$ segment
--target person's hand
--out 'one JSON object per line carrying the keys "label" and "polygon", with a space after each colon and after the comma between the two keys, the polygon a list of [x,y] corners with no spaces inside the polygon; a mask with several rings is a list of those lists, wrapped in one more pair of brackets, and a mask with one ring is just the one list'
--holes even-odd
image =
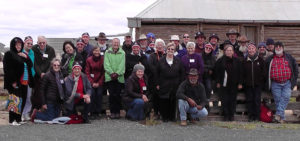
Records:
{"label": "person's hand", "polygon": [[41,78],[44,78],[42,77],[46,74],[45,73],[41,73]]}
{"label": "person's hand", "polygon": [[213,73],[213,71],[211,70],[209,70],[209,75],[212,75]]}
{"label": "person's hand", "polygon": [[148,102],[149,101],[146,95],[142,95],[142,98],[144,102]]}
{"label": "person's hand", "polygon": [[294,86],[293,91],[297,91],[297,86]]}
{"label": "person's hand", "polygon": [[42,109],[45,110],[47,110],[47,105],[45,103],[43,106],[42,104]]}
{"label": "person's hand", "polygon": [[24,58],[27,58],[27,55],[25,53],[21,52],[19,52],[18,55]]}
{"label": "person's hand", "polygon": [[156,88],[158,91],[160,89],[159,85],[157,85]]}
{"label": "person's hand", "polygon": [[187,101],[191,108],[192,107],[196,107],[198,105],[196,103],[193,99],[189,98],[188,97]]}
{"label": "person's hand", "polygon": [[239,90],[243,88],[241,84],[239,84],[238,87]]}
{"label": "person's hand", "polygon": [[86,94],[82,97],[84,98],[84,102],[88,104],[90,103],[90,96]]}
{"label": "person's hand", "polygon": [[200,110],[204,109],[203,108],[203,106],[199,105],[197,105],[197,109]]}
{"label": "person's hand", "polygon": [[17,87],[17,83],[15,81],[12,85],[12,87],[16,89]]}
{"label": "person's hand", "polygon": [[217,83],[216,86],[218,88],[222,87],[221,86],[220,83]]}
{"label": "person's hand", "polygon": [[93,83],[93,87],[92,85],[93,88],[98,88],[99,86],[99,84],[97,83]]}
{"label": "person's hand", "polygon": [[116,80],[118,78],[118,74],[116,73],[112,73],[110,76],[112,80]]}

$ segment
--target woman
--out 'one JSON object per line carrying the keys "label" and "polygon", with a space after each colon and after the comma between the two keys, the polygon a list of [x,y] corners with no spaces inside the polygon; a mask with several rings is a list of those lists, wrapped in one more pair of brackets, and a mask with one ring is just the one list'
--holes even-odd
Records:
{"label": "woman", "polygon": [[84,108],[81,112],[82,117],[83,119],[83,123],[90,123],[89,118],[88,120],[88,115],[90,108],[90,104],[91,100],[90,98],[92,90],[91,84],[90,83],[87,77],[84,73],[81,72],[82,68],[78,62],[76,62],[72,68],[72,72],[69,76],[65,78],[65,85],[66,89],[65,94],[65,99],[66,99],[64,104],[65,110],[66,110],[64,114],[67,116],[70,116],[74,114],[77,114],[76,107],[79,106],[84,106]]}
{"label": "woman", "polygon": [[5,53],[3,60],[4,72],[4,88],[7,89],[10,94],[14,94],[17,98],[22,98],[22,101],[21,110],[13,111],[9,111],[9,123],[12,125],[20,125],[21,119],[21,114],[22,114],[27,96],[27,90],[28,84],[31,88],[33,85],[33,79],[31,70],[32,64],[32,63],[29,56],[22,52],[22,50],[24,46],[24,44],[21,38],[17,37],[16,37],[11,40],[10,45],[10,49],[9,51]]}
{"label": "woman", "polygon": [[94,47],[92,50],[92,56],[88,57],[87,61],[86,62],[86,66],[85,71],[89,81],[92,87],[91,107],[91,119],[94,119],[99,118],[99,114],[101,113],[102,107],[102,97],[104,78],[104,68],[103,64],[104,60],[104,57],[100,55],[100,48],[98,47]]}
{"label": "woman", "polygon": [[217,88],[220,88],[220,92],[221,99],[224,118],[225,121],[233,121],[234,119],[234,115],[236,107],[236,103],[237,91],[242,88],[242,69],[240,61],[236,57],[232,56],[234,55],[234,50],[232,45],[228,44],[224,46],[224,51],[225,55],[216,62],[216,78]]}
{"label": "woman", "polygon": [[34,119],[38,119],[44,121],[50,121],[58,117],[59,117],[61,110],[61,104],[63,104],[65,87],[64,78],[62,73],[60,69],[60,60],[58,59],[52,59],[51,64],[50,71],[47,72],[42,79],[42,81],[40,91],[42,98],[42,106],[40,111],[37,111],[37,109],[34,109],[31,117],[31,121],[34,122]]}
{"label": "woman", "polygon": [[185,75],[187,76],[189,72],[190,69],[193,68],[197,69],[199,73],[199,82],[202,82],[203,72],[204,68],[203,65],[204,67],[203,61],[200,55],[196,54],[195,51],[195,43],[191,42],[188,42],[187,45],[187,50],[188,54],[182,57],[181,60],[185,69]]}
{"label": "woman", "polygon": [[[31,36],[27,36],[26,38],[25,36],[24,43],[24,50],[23,48],[22,52],[28,55],[32,63],[31,72],[32,73],[32,77],[36,76],[35,75],[34,64],[34,53],[32,49],[33,41],[32,37]],[[30,120],[30,114],[32,106],[31,99],[32,92],[32,88],[29,86],[28,85],[27,92],[27,96],[26,101],[23,102],[25,102],[25,106],[22,114],[22,121],[26,121]]]}
{"label": "woman", "polygon": [[151,95],[152,93],[153,102],[153,106],[156,118],[159,118],[158,109],[158,97],[156,87],[156,85],[154,85],[155,80],[154,77],[155,75],[158,62],[164,55],[165,57],[165,42],[161,39],[160,38],[155,40],[155,52],[150,55],[148,62],[150,71],[148,76],[149,80],[149,88]]}
{"label": "woman", "polygon": [[202,52],[202,56],[204,63],[204,68],[203,83],[205,87],[205,90],[207,99],[209,99],[211,95],[212,87],[213,71],[215,64],[216,60],[212,50],[213,50],[213,46],[210,44],[206,44],[204,50],[203,54]]}
{"label": "woman", "polygon": [[73,67],[74,62],[78,62],[82,67],[84,61],[81,55],[76,52],[76,49],[74,45],[71,41],[65,41],[63,44],[63,48],[64,54],[62,56],[62,62],[61,60],[62,67],[61,65],[62,72],[64,76],[65,77],[70,74],[71,74],[72,70],[72,65]]}
{"label": "woman", "polygon": [[[133,71],[130,77],[128,78],[125,91],[125,96],[124,94],[123,100],[128,107],[128,112],[127,110],[126,118],[136,121],[143,120],[145,116],[145,114],[144,109],[149,108],[149,106],[145,106],[149,104],[149,94],[147,78],[144,74],[145,67],[141,64],[136,64],[133,69]],[[145,110],[145,111],[149,111],[147,110]]]}
{"label": "woman", "polygon": [[267,75],[264,60],[260,57],[258,55],[257,50],[254,44],[249,44],[248,47],[248,57],[244,60],[243,65],[243,74],[244,72],[243,78],[245,86],[248,115],[248,120],[251,121],[259,121],[260,119],[260,113],[261,95],[261,91],[262,85],[263,87],[265,83],[265,79]]}
{"label": "woman", "polygon": [[176,98],[176,92],[179,85],[184,79],[184,74],[185,72],[182,64],[179,58],[175,57],[174,58],[175,48],[175,44],[170,42],[167,46],[167,55],[161,58],[158,63],[157,66],[156,78],[156,82],[155,82],[158,93],[159,99],[159,111],[161,115],[164,122],[170,121],[174,121],[175,120]]}

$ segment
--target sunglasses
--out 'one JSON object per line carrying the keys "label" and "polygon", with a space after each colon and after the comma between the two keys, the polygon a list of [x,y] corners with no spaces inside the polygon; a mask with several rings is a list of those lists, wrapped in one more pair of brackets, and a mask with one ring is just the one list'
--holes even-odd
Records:
{"label": "sunglasses", "polygon": [[189,36],[183,36],[183,38],[189,38]]}
{"label": "sunglasses", "polygon": [[170,48],[166,49],[169,50],[174,51],[176,49]]}

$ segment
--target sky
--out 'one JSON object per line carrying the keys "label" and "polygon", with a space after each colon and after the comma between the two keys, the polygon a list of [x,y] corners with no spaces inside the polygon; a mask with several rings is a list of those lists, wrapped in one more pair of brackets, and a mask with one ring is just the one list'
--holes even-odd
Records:
{"label": "sky", "polygon": [[130,30],[127,26],[127,17],[134,17],[143,10],[156,1],[157,0],[0,0],[1,5],[0,12],[0,42],[4,44],[8,47],[11,39],[17,36],[23,38],[29,35],[33,37],[33,42],[36,43],[38,35],[42,35],[53,38],[63,38],[61,37],[75,38],[80,37],[83,32],[89,32],[90,36],[97,36],[100,32],[104,32],[108,35],[128,32]]}

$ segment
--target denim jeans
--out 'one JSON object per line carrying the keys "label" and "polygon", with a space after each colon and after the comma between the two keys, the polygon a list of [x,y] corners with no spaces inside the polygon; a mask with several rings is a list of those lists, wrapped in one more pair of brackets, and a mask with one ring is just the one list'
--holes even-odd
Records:
{"label": "denim jeans", "polygon": [[93,113],[97,113],[97,114],[101,113],[102,107],[102,97],[103,89],[100,85],[98,88],[92,88],[92,92],[91,103],[91,108],[90,112]]}
{"label": "denim jeans", "polygon": [[36,115],[36,117],[34,118],[39,119],[45,121],[50,121],[59,116],[60,112],[61,109],[59,104],[47,104],[47,108],[46,110],[42,112],[37,112]]}
{"label": "denim jeans", "polygon": [[194,119],[207,116],[208,114],[207,110],[203,106],[203,109],[201,110],[199,110],[195,107],[190,107],[187,101],[180,99],[178,100],[178,104],[180,115],[180,119],[183,120],[187,120],[187,113],[190,113],[191,114],[191,118]]}
{"label": "denim jeans", "polygon": [[136,120],[143,120],[144,118],[144,104],[145,104],[143,100],[144,99],[138,98],[134,99],[129,105],[129,108],[127,113],[127,117],[128,115],[131,119]]}
{"label": "denim jeans", "polygon": [[273,81],[272,80],[271,87],[272,92],[276,107],[276,115],[279,115],[284,121],[285,117],[284,113],[287,106],[289,102],[291,94],[291,82],[288,80],[287,82],[280,84],[282,83],[278,83]]}

